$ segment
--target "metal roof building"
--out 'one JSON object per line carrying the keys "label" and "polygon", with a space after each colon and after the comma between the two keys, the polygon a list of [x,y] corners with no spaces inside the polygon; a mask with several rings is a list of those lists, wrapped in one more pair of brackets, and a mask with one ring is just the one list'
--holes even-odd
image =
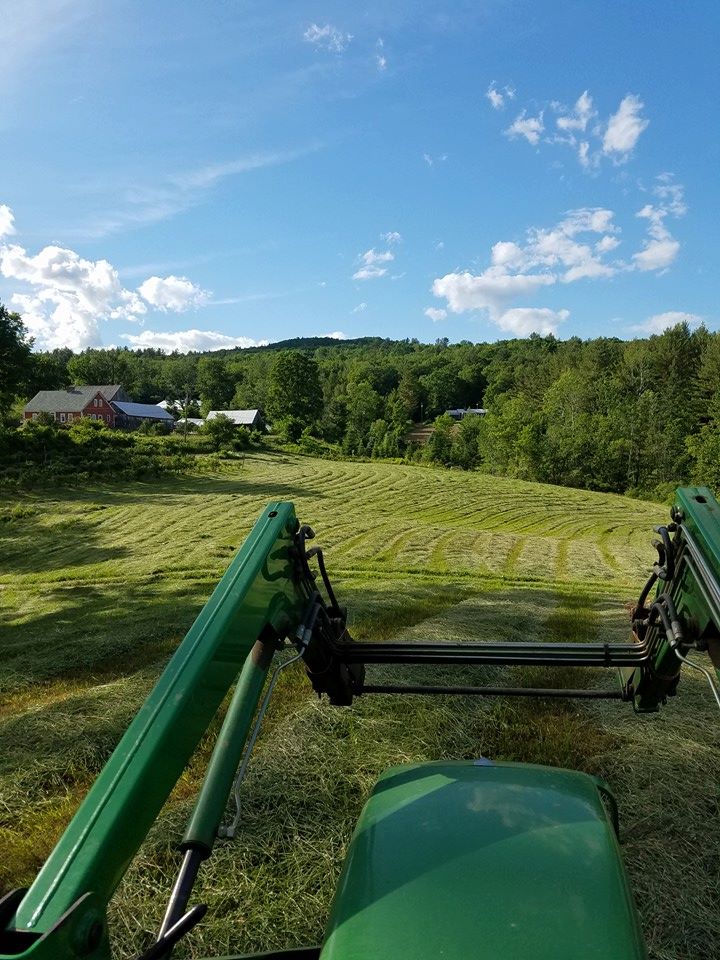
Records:
{"label": "metal roof building", "polygon": [[249,409],[247,410],[212,410],[208,412],[206,420],[210,420],[215,419],[218,415],[222,415],[233,421],[238,426],[260,429],[263,423],[262,412],[258,409]]}
{"label": "metal roof building", "polygon": [[174,419],[170,413],[158,405],[130,402],[114,401],[113,405],[118,411],[126,417],[133,419],[144,420],[155,420],[170,423],[174,423]]}

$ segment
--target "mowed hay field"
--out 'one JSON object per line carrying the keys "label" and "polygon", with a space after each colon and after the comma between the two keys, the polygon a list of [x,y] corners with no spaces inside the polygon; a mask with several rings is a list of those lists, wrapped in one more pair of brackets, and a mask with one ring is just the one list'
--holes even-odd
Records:
{"label": "mowed hay field", "polygon": [[[465,473],[398,465],[336,462],[272,454],[252,456],[218,476],[27,494],[0,502],[0,892],[28,884],[266,502],[281,499],[294,500],[299,518],[315,527],[341,600],[350,607],[350,630],[360,639],[627,639],[627,605],[636,597],[654,557],[651,526],[666,519],[667,508],[624,498]],[[245,783],[242,826],[235,841],[221,841],[202,871],[193,902],[208,902],[209,914],[175,955],[195,957],[319,942],[342,856],[365,797],[379,773],[391,763],[423,759],[490,757],[570,766],[605,776],[620,801],[622,844],[652,958],[686,960],[720,956],[720,719],[702,681],[686,675],[678,696],[658,715],[635,718],[629,706],[613,702],[546,703],[524,700],[389,696],[358,699],[350,709],[333,708],[313,696],[301,668],[293,666],[280,681]],[[195,755],[114,900],[111,917],[118,957],[131,957],[153,940],[179,860],[175,850],[212,746],[215,724]],[[412,668],[403,677],[418,682],[613,685],[616,677],[567,671],[557,678],[537,670]],[[373,678],[399,679],[401,668],[367,668]]]}

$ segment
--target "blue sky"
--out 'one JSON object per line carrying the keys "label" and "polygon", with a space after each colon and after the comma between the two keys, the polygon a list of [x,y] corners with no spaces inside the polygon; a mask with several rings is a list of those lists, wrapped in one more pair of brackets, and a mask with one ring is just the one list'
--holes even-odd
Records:
{"label": "blue sky", "polygon": [[147,345],[186,351],[321,334],[486,340],[551,331],[560,336],[640,336],[684,317],[717,330],[719,164],[717,43],[720,7],[716,2],[528,2],[521,0],[338,3],[129,0],[27,0],[6,10],[0,30],[5,63],[0,114],[0,300],[22,313],[39,346]]}

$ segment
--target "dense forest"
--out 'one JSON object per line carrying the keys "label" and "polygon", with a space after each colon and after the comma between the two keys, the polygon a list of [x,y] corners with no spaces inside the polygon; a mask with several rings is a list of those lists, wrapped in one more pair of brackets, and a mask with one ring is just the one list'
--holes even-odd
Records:
{"label": "dense forest", "polygon": [[[197,398],[203,410],[261,407],[280,438],[313,451],[339,455],[419,459],[564,485],[663,498],[674,485],[695,480],[720,489],[720,335],[680,324],[659,335],[630,341],[608,338],[559,340],[551,336],[483,343],[436,341],[433,345],[376,338],[342,341],[315,338],[244,350],[182,355],[151,350],[105,349],[32,353],[17,317],[13,353],[6,351],[0,400],[6,422],[13,422],[23,401],[40,389],[57,389],[73,383],[122,383],[134,400],[149,402],[187,397]],[[424,447],[407,438],[414,423],[434,423],[434,431]],[[486,416],[468,416],[456,425],[444,412],[454,407],[485,407]]]}

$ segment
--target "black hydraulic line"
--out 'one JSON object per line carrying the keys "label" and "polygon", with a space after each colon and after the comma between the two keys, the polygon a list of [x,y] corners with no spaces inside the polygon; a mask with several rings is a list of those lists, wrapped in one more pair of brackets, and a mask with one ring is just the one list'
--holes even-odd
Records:
{"label": "black hydraulic line", "polygon": [[628,699],[621,690],[607,690],[556,688],[450,686],[385,684],[381,685],[367,684],[360,689],[360,694],[425,694],[434,695],[439,694],[481,696],[511,696],[545,698],[600,699]]}
{"label": "black hydraulic line", "polygon": [[333,645],[333,651],[338,660],[345,663],[393,663],[404,664],[419,663],[444,664],[594,666],[635,666],[647,662],[650,648],[644,644],[627,644],[493,643],[368,643],[352,641]]}
{"label": "black hydraulic line", "polygon": [[335,596],[333,588],[326,570],[323,553],[322,549],[318,548],[316,556],[319,570],[331,604],[331,609],[335,612],[339,612],[340,609]]}
{"label": "black hydraulic line", "polygon": [[158,935],[158,941],[162,940],[169,930],[183,917],[201,864],[208,854],[207,850],[193,847],[185,850],[183,860],[174,885]]}
{"label": "black hydraulic line", "polygon": [[656,582],[658,578],[658,573],[653,572],[643,588],[636,605],[639,611],[645,607],[645,602],[653,586]]}
{"label": "black hydraulic line", "polygon": [[179,941],[186,934],[205,916],[208,907],[204,904],[198,904],[185,914],[174,924],[153,944],[136,959],[139,960],[166,960],[170,955],[174,947]]}

